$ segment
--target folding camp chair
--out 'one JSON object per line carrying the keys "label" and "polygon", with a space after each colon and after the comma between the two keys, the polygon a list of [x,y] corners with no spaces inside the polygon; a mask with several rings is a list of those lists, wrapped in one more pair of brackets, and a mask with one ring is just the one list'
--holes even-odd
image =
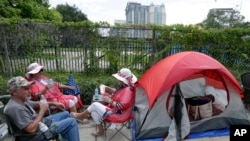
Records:
{"label": "folding camp chair", "polygon": [[131,140],[132,140],[131,135],[129,138],[124,132],[123,134],[122,129],[124,129],[124,127],[129,128],[130,122],[133,118],[134,117],[132,113],[133,106],[130,107],[130,108],[125,111],[121,114],[112,114],[112,115],[107,117],[104,121],[104,126],[105,136],[107,136],[106,130],[110,127],[106,125],[111,125],[113,123],[118,123],[120,124],[119,128],[115,128],[115,133],[112,135],[111,136],[108,140],[109,141],[111,141],[118,133],[125,137],[126,139]]}
{"label": "folding camp chair", "polygon": [[[35,134],[29,134],[19,133],[15,132],[15,131],[12,124],[11,123],[10,119],[4,112],[5,105],[0,101],[1,105],[0,103],[1,106],[0,111],[0,116],[3,123],[4,120],[5,125],[6,123],[8,127],[7,130],[8,134],[12,136],[13,141],[18,141],[18,137],[21,136],[27,136],[28,138],[34,136],[32,135],[37,135]],[[3,98],[8,98],[9,100],[10,96],[11,95],[4,95],[0,97]],[[40,137],[38,136],[40,135],[36,136],[36,137]]]}
{"label": "folding camp chair", "polygon": [[3,105],[2,101],[0,101],[0,141],[5,139],[8,135],[8,125],[7,125],[3,114],[3,110],[4,104]]}
{"label": "folding camp chair", "polygon": [[32,139],[37,140],[41,138],[42,138],[42,136],[41,132],[39,133],[28,134],[24,133],[20,133],[16,132],[7,115],[5,113],[4,116],[5,114],[5,119],[8,126],[8,130],[9,136],[10,134],[13,138],[12,137],[13,141],[18,141],[20,136],[26,136],[28,138],[34,138]]}
{"label": "folding camp chair", "polygon": [[[28,138],[26,139],[39,140],[43,137],[41,136],[43,136],[41,132],[38,132],[30,134],[22,132],[19,132],[15,129],[17,129],[17,127],[11,123],[10,119],[4,112],[5,105],[2,105],[0,109],[0,114],[1,118],[3,118],[2,120],[7,124],[8,128],[7,127],[8,133],[11,136],[13,141],[19,141],[20,136],[24,136]],[[59,141],[59,135],[56,135],[49,140],[51,141]],[[10,95],[9,95],[4,96],[7,98],[7,96],[8,96],[9,99],[10,97]],[[2,97],[4,97],[3,95]]]}
{"label": "folding camp chair", "polygon": [[242,74],[240,78],[241,78],[242,85],[245,96],[243,100],[245,105],[247,109],[250,109],[250,72],[245,72],[247,73]]}
{"label": "folding camp chair", "polygon": [[[17,141],[21,140],[19,139],[22,135],[22,137],[24,136],[28,138],[26,139],[38,140],[42,139],[42,135],[43,136],[41,132],[32,133],[32,134],[18,132],[14,129],[17,128],[11,123],[10,119],[7,115],[3,113],[5,120],[8,126],[8,130],[9,136],[10,134],[13,138],[12,139],[13,141]],[[49,141],[59,141],[59,135],[56,135],[52,137]]]}

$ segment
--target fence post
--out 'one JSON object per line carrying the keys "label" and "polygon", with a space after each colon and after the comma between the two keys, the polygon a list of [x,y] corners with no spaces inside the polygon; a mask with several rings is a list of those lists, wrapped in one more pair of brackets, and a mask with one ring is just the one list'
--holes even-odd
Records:
{"label": "fence post", "polygon": [[3,38],[3,45],[4,49],[5,59],[6,67],[9,78],[11,78],[13,75],[12,71],[11,66],[9,55],[7,44],[6,37],[5,36],[5,32],[2,26],[1,27],[1,34]]}
{"label": "fence post", "polygon": [[155,39],[156,34],[155,36],[156,32],[155,34],[156,31],[157,30],[153,29],[152,40],[152,55],[150,60],[148,61],[150,61],[149,64],[150,66],[148,67],[150,67],[154,64],[155,60],[156,44],[156,37]]}

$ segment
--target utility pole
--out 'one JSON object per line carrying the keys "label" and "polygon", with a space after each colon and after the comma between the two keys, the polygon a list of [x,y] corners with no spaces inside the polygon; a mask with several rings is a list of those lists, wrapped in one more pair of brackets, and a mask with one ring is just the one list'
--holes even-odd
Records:
{"label": "utility pole", "polygon": [[214,7],[214,16],[216,13],[216,4],[217,0],[215,0]]}
{"label": "utility pole", "polygon": [[241,13],[242,3],[243,0],[241,0],[240,9],[239,8],[239,13]]}

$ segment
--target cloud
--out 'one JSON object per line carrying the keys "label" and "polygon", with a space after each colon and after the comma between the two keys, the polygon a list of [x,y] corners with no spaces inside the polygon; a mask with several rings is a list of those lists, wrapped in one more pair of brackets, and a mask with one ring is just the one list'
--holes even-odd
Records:
{"label": "cloud", "polygon": [[[203,21],[206,17],[210,9],[215,8],[236,8],[236,5],[238,5],[238,9],[240,9],[243,16],[245,16],[248,21],[250,21],[250,0],[217,0],[215,3],[215,0],[133,0],[144,5],[149,5],[152,3],[158,5],[164,4],[166,9],[167,20],[167,24],[175,24],[179,23],[186,24],[195,24]],[[58,4],[65,4],[66,2],[70,5],[75,5],[79,9],[85,14],[87,15],[88,19],[94,22],[102,21],[106,21],[113,25],[114,20],[125,20],[125,10],[128,1],[122,0],[50,0],[50,4],[54,7]]]}

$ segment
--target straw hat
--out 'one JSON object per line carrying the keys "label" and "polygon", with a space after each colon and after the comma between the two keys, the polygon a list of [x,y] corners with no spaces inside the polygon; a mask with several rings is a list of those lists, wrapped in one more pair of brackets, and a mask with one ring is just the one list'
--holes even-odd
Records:
{"label": "straw hat", "polygon": [[135,82],[136,84],[137,78],[132,72],[131,74],[131,71],[127,68],[123,68],[115,74],[111,75],[113,76],[117,79],[123,82],[128,85],[130,83],[134,84]]}

